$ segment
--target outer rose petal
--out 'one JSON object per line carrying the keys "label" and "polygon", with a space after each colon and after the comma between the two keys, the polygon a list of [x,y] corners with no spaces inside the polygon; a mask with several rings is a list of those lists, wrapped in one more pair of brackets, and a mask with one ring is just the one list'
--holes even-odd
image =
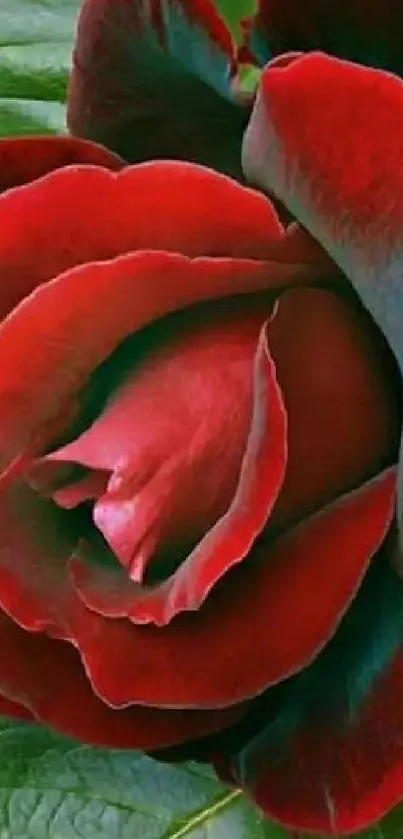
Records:
{"label": "outer rose petal", "polygon": [[[226,259],[191,259],[175,254],[143,251],[103,263],[91,263],[65,273],[52,282],[43,285],[12,312],[0,327],[0,426],[2,435],[0,466],[4,471],[17,458],[8,477],[15,477],[15,468],[25,467],[27,458],[41,450],[64,428],[74,413],[76,396],[96,367],[108,357],[126,337],[164,314],[203,300],[276,287],[293,282],[301,282],[313,272],[311,266]],[[87,329],[90,322],[96,323],[96,329]]]}
{"label": "outer rose petal", "polygon": [[[277,713],[268,715],[267,725],[240,749],[238,756],[233,759],[230,771],[268,814],[290,829],[338,835],[362,830],[379,819],[401,800],[403,780],[403,592],[384,552],[373,564],[352,606],[334,638],[310,668],[280,688]],[[270,709],[272,694],[267,694]]]}
{"label": "outer rose petal", "polygon": [[26,184],[59,168],[74,164],[89,164],[104,167],[111,170],[119,170],[125,166],[125,161],[117,155],[100,145],[91,142],[68,137],[43,136],[0,138],[0,193],[10,188]]}
{"label": "outer rose petal", "polygon": [[269,523],[270,536],[280,532],[362,483],[395,461],[398,449],[401,423],[400,375],[392,354],[382,335],[361,306],[326,289],[316,288],[291,289],[281,295],[268,333],[270,349],[274,360],[288,418],[287,444],[288,450],[286,478]]}
{"label": "outer rose petal", "polygon": [[[401,274],[401,220],[403,216],[403,185],[401,159],[403,136],[403,82],[389,74],[364,68],[320,54],[313,54],[295,60],[284,69],[269,66],[263,76],[261,88],[244,142],[244,166],[250,178],[276,194],[325,248],[346,274],[390,344],[402,372],[403,368],[403,284]],[[399,523],[403,521],[403,463],[399,468]]]}
{"label": "outer rose petal", "polygon": [[336,267],[319,246],[313,247],[309,236],[296,235],[296,230],[284,232],[272,204],[262,195],[208,169],[187,163],[167,161],[149,163],[127,168],[117,175],[100,168],[76,165],[54,173],[23,188],[11,191],[0,198],[0,226],[3,232],[0,245],[3,284],[0,297],[0,314],[1,318],[39,284],[74,266],[94,260],[109,259],[127,252],[143,248],[180,252],[190,256],[227,256],[265,259],[290,263],[311,262],[314,276],[335,274]]}
{"label": "outer rose petal", "polygon": [[[395,474],[390,470],[359,491],[344,497],[333,507],[328,507],[272,544],[264,545],[240,567],[238,575],[234,570],[210,596],[203,609],[197,613],[178,618],[163,630],[153,627],[136,627],[126,622],[101,619],[94,615],[94,624],[79,617],[75,626],[75,635],[94,688],[114,705],[124,705],[133,686],[130,682],[130,661],[137,681],[138,701],[168,707],[218,707],[241,701],[260,692],[264,687],[286,678],[306,665],[325,644],[354,596],[372,556],[384,539],[393,515],[395,491]],[[338,566],[337,581],[333,570],[337,560]]]}
{"label": "outer rose petal", "polygon": [[0,696],[0,714],[5,716],[14,718],[19,720],[30,721],[35,722],[35,718],[32,713],[28,709],[21,705],[3,696]]}
{"label": "outer rose petal", "polygon": [[[39,284],[76,265],[95,260],[108,259],[133,250],[146,248],[182,252],[191,256],[206,255],[260,258],[273,257],[278,253],[280,259],[287,259],[288,239],[283,237],[283,229],[271,204],[261,195],[209,170],[186,163],[157,162],[129,168],[117,175],[100,168],[77,165],[54,173],[24,188],[13,190],[0,198],[0,259],[2,267],[2,285],[0,299],[0,316],[4,317],[16,304]],[[299,259],[294,244],[290,260]]]}
{"label": "outer rose petal", "polygon": [[239,150],[247,113],[234,99],[230,82],[235,66],[234,49],[230,34],[209,0],[131,0],[86,0],[79,20],[73,70],[69,88],[68,123],[73,133],[102,141],[134,162],[155,157],[183,158],[203,162],[234,175],[240,175]]}
{"label": "outer rose petal", "polygon": [[[403,364],[402,322],[399,309],[403,304],[403,285],[400,280],[401,220],[403,213],[403,193],[400,188],[401,172],[401,147],[403,140],[403,82],[389,74],[365,68],[315,53],[297,59],[285,68],[268,66],[263,76],[258,99],[245,137],[243,155],[245,170],[250,179],[275,193],[341,267],[388,340],[399,361]],[[335,132],[339,141],[334,143]]]}
{"label": "outer rose petal", "polygon": [[[103,618],[87,610],[74,592],[66,572],[71,542],[80,534],[80,523],[31,491],[27,486],[15,484],[0,495],[0,595],[2,608],[28,630],[47,629],[54,637],[70,639],[81,653],[86,672],[96,693],[117,709],[135,703],[165,708],[214,709],[241,702],[303,667],[327,641],[355,593],[371,557],[381,543],[390,524],[394,507],[395,478],[393,469],[281,537],[262,547],[214,590],[202,610],[179,617],[163,630],[152,626],[136,626],[127,621]],[[7,645],[2,645],[6,662],[10,662]],[[35,655],[30,653],[29,659],[35,672]],[[338,575],[334,574],[335,561],[338,565]],[[36,637],[24,632],[22,638]],[[0,693],[8,694],[0,684]]]}
{"label": "outer rose petal", "polygon": [[399,0],[330,0],[325,3],[314,0],[260,0],[257,14],[248,24],[248,46],[264,65],[274,55],[291,50],[313,51],[317,49],[365,64],[392,70],[400,74],[403,70],[403,62],[401,50],[401,34],[403,27],[402,5]]}
{"label": "outer rose petal", "polygon": [[71,645],[44,636],[24,631],[3,614],[0,618],[0,690],[7,698],[0,697],[0,712],[23,719],[35,719],[52,726],[65,734],[89,743],[114,747],[147,749],[186,741],[190,737],[204,735],[237,721],[245,713],[246,707],[240,706],[220,711],[211,712],[162,710],[140,707],[129,708],[117,712],[103,703],[93,692],[77,653]]}

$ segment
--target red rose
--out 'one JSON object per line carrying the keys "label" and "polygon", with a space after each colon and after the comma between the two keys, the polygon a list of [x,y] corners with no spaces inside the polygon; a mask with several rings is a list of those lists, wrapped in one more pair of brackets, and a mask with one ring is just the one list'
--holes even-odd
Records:
{"label": "red rose", "polygon": [[[124,163],[92,144],[36,139],[0,143],[0,172],[4,156],[16,182],[35,180],[1,195],[2,322],[0,329],[0,412],[2,475],[0,481],[0,690],[3,712],[30,715],[86,742],[158,752],[214,759],[222,776],[247,788],[266,811],[287,825],[331,831],[353,829],[376,818],[397,800],[399,745],[389,746],[402,713],[379,715],[381,703],[403,694],[398,650],[402,592],[386,556],[395,503],[395,466],[401,424],[399,372],[385,339],[324,250],[295,222],[284,230],[268,198],[212,171],[190,163],[157,162],[119,169]],[[294,119],[269,184],[265,169],[271,134],[255,149],[256,136],[261,136],[261,107],[253,118],[245,152],[249,171],[287,202],[297,217],[305,199],[293,161],[315,173],[317,137],[329,154],[329,134],[319,132],[317,114],[305,139],[297,97],[290,96]],[[279,143],[289,79],[302,75],[292,67],[267,71],[279,80]],[[323,236],[320,217],[309,224],[301,210],[301,220],[338,262],[337,249]],[[380,731],[376,765],[366,777],[360,775]],[[385,95],[376,75],[370,106]],[[75,165],[44,173],[57,167],[69,152]],[[338,184],[344,158],[335,156]],[[381,652],[374,640],[387,628]],[[357,108],[353,84],[350,107]],[[357,766],[353,786],[348,772]],[[328,169],[318,170],[327,183]]]}

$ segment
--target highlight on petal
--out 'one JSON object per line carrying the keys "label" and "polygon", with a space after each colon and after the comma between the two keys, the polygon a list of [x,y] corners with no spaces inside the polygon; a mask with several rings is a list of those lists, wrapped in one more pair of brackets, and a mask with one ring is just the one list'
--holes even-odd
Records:
{"label": "highlight on petal", "polygon": [[84,164],[104,167],[113,171],[121,169],[125,166],[125,161],[117,155],[102,146],[92,142],[65,136],[33,136],[29,137],[0,138],[0,192],[28,183],[57,169],[67,166]]}
{"label": "highlight on petal", "polygon": [[273,542],[263,543],[254,553],[215,588],[200,611],[179,616],[162,630],[154,626],[137,626],[127,621],[103,618],[75,605],[70,627],[94,690],[115,708],[124,707],[130,701],[159,707],[217,708],[242,702],[303,668],[328,641],[354,596],[372,557],[384,540],[393,516],[395,496],[395,472],[390,469],[373,481],[328,507]]}
{"label": "highlight on petal", "polygon": [[235,175],[240,175],[239,152],[247,111],[237,103],[232,91],[231,78],[236,68],[235,50],[230,34],[211,0],[140,0],[85,0],[79,19],[73,69],[69,88],[68,123],[72,133],[101,141],[133,162],[154,158],[182,158],[201,162]]}
{"label": "highlight on petal", "polygon": [[403,349],[401,319],[397,314],[403,305],[403,285],[400,278],[401,220],[403,213],[401,155],[403,136],[403,82],[391,75],[315,53],[297,59],[284,68],[268,67],[263,75],[258,99],[245,137],[243,156],[245,171],[252,181],[274,192],[339,265],[387,338],[399,362],[403,366]]}
{"label": "highlight on petal", "polygon": [[[278,689],[278,703],[275,690],[267,693],[269,711],[266,725],[241,747],[231,762],[231,772],[268,815],[289,829],[337,835],[359,831],[376,822],[401,800],[403,779],[403,715],[401,698],[403,690],[403,592],[389,561],[389,543],[371,566],[356,598],[333,639],[310,667]],[[273,703],[277,703],[277,711],[273,713]]]}

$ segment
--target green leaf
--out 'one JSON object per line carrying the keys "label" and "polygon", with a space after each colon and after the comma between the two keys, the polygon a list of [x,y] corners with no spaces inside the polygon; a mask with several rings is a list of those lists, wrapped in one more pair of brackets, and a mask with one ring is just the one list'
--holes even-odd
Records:
{"label": "green leaf", "polygon": [[80,0],[0,0],[0,135],[40,133],[61,133],[65,131],[65,109],[66,89],[77,14],[80,6]]}
{"label": "green leaf", "polygon": [[[238,790],[228,790],[218,782],[212,770],[207,766],[192,764],[171,765],[159,763],[132,751],[125,752],[81,746],[40,726],[18,723],[0,718],[0,839],[291,839],[288,832],[264,818]],[[399,806],[378,825],[356,835],[357,839],[396,839],[403,832],[403,807]],[[292,833],[293,839],[319,839],[308,834]]]}
{"label": "green leaf", "polygon": [[215,0],[215,5],[218,12],[225,21],[232,32],[236,42],[239,42],[241,33],[240,24],[243,18],[250,17],[253,15],[257,8],[258,4],[258,0]]}
{"label": "green leaf", "polygon": [[252,805],[248,803],[238,791],[228,790],[219,783],[208,768],[191,764],[171,766],[159,763],[133,752],[123,752],[79,746],[38,726],[0,721],[0,839],[267,839],[274,836],[273,830]]}

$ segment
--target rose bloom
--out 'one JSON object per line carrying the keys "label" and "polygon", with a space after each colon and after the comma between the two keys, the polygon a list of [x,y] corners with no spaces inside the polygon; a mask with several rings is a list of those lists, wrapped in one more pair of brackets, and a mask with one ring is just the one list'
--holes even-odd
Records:
{"label": "rose bloom", "polygon": [[402,215],[403,86],[395,76],[317,54],[284,58],[267,66],[245,138],[243,160],[246,177],[286,206],[294,221],[283,227],[270,198],[202,165],[164,160],[131,166],[99,145],[70,138],[7,140],[0,142],[1,224],[0,426],[2,430],[0,500],[0,711],[5,714],[41,721],[83,742],[144,750],[163,759],[212,761],[223,779],[244,789],[270,817],[293,829],[345,834],[374,822],[403,798],[403,595],[396,524],[396,478],[401,426],[401,333],[400,219]]}

